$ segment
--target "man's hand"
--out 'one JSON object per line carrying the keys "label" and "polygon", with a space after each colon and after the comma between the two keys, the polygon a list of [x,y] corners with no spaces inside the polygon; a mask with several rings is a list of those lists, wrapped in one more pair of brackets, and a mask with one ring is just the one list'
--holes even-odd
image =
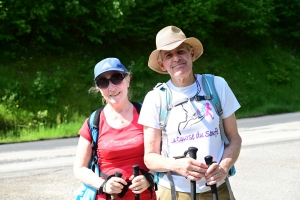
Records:
{"label": "man's hand", "polygon": [[228,172],[217,163],[212,163],[214,164],[211,164],[205,174],[205,178],[207,183],[207,185],[213,185],[224,180],[227,176]]}
{"label": "man's hand", "polygon": [[196,160],[191,158],[183,158],[179,159],[175,159],[171,165],[175,167],[171,170],[193,181],[198,181],[202,178],[203,178],[208,168],[208,166],[207,165]]}

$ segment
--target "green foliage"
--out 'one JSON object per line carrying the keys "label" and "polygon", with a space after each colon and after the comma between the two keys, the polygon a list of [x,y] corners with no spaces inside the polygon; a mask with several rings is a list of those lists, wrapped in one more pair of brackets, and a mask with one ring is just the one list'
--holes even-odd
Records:
{"label": "green foliage", "polygon": [[[15,62],[1,66],[3,74],[0,79],[0,86],[5,89],[0,92],[1,97],[0,104],[0,137],[4,142],[6,137],[20,138],[24,137],[31,138],[37,138],[29,136],[33,133],[37,134],[39,138],[44,138],[48,128],[57,129],[57,135],[51,135],[51,138],[59,137],[59,134],[63,135],[57,127],[63,127],[75,122],[77,128],[91,112],[101,106],[101,98],[100,94],[89,95],[88,90],[93,84],[93,67],[104,57],[100,51],[91,53],[79,51],[65,54],[63,59],[59,56],[38,58],[31,60],[22,58],[16,62],[20,68],[15,67]],[[194,73],[211,73],[224,77],[240,102],[242,108],[236,113],[239,118],[244,117],[295,111],[300,110],[300,100],[295,93],[299,88],[298,82],[300,75],[300,59],[296,52],[286,49],[265,47],[256,52],[251,49],[237,51],[224,47],[214,52],[205,52],[194,64]],[[144,97],[157,83],[169,80],[169,75],[158,74],[147,67],[148,56],[142,56],[143,52],[136,52],[132,54],[121,48],[115,52],[105,53],[117,56],[132,73],[130,88],[133,101],[142,102]],[[67,133],[76,137],[78,129]],[[24,78],[20,78],[21,71]],[[15,72],[9,69],[16,69]]]}
{"label": "green foliage", "polygon": [[2,138],[0,136],[0,144],[3,143],[11,143],[22,142],[39,140],[46,139],[56,139],[69,137],[73,137],[78,135],[77,133],[80,128],[82,124],[81,122],[85,119],[83,118],[78,118],[76,121],[78,122],[72,122],[59,125],[55,127],[49,128],[42,127],[38,129],[32,130],[24,129],[20,130],[19,135],[20,136],[16,137],[12,134],[12,130],[8,133],[8,137]]}
{"label": "green foliage", "polygon": [[298,73],[296,69],[297,69],[296,65],[294,62],[293,55],[289,58],[287,58],[291,61],[287,63],[285,59],[278,59],[284,57],[280,54],[275,53],[278,52],[276,48],[272,53],[270,52],[266,55],[264,61],[265,61],[265,65],[268,66],[269,71],[268,69],[267,80],[268,80],[270,84],[287,84],[291,81],[293,72],[294,73]]}
{"label": "green foliage", "polygon": [[255,45],[260,45],[264,42],[268,41],[266,36],[269,36],[270,24],[274,16],[272,12],[274,8],[272,2],[274,0],[263,0],[253,1],[243,0],[241,1],[220,1],[218,7],[216,11],[218,14],[217,18],[214,23],[215,31],[214,37],[220,41],[227,45],[235,46],[239,46],[240,43],[253,46]]}
{"label": "green foliage", "polygon": [[169,75],[161,75],[156,73],[148,68],[147,62],[144,62],[148,59],[147,58],[142,56],[133,61],[131,61],[130,64],[126,65],[131,72],[132,73],[132,77],[130,86],[130,90],[132,95],[132,98],[134,101],[143,102],[144,97],[147,93],[149,91],[155,86],[159,79],[159,82],[165,81],[169,79]]}
{"label": "green foliage", "polygon": [[267,0],[250,1],[246,0],[237,1],[203,0],[199,1],[191,0],[180,1],[170,0],[155,0],[146,2],[142,0],[104,0],[93,2],[86,0],[79,1],[75,0],[62,1],[58,0],[37,1],[31,0],[18,1],[14,0],[7,0],[0,3],[0,43],[14,49],[19,45],[42,50],[49,50],[62,53],[64,49],[88,43],[94,44],[117,45],[121,42],[125,45],[136,44],[140,42],[146,45],[153,44],[157,31],[168,25],[175,25],[183,29],[187,35],[196,36],[206,43],[205,47],[221,44],[235,46],[248,45],[260,45],[264,43],[274,43],[274,39],[280,42],[286,41],[295,46],[295,42],[300,42],[299,26],[300,26],[298,11],[300,7],[299,1]]}
{"label": "green foliage", "polygon": [[11,0],[5,0],[7,1],[1,2],[0,13],[0,41],[13,41],[40,48],[55,48],[56,45],[69,44],[75,43],[83,39],[96,43],[102,43],[102,37],[107,35],[112,32],[117,32],[124,22],[122,17],[124,12],[134,4],[134,0],[120,1],[113,1],[107,0],[97,1],[93,3],[87,0],[80,1],[74,0],[65,1],[57,0],[38,1],[30,0],[21,1]]}
{"label": "green foliage", "polygon": [[44,100],[46,104],[47,105],[54,106],[56,105],[58,101],[55,97],[55,93],[58,93],[64,83],[63,77],[63,73],[61,72],[59,67],[58,67],[51,76],[45,74],[40,71],[36,71],[37,76],[33,81],[32,85],[29,92],[29,98],[33,98],[34,99],[38,98],[43,101]]}
{"label": "green foliage", "polygon": [[7,132],[11,130],[15,130],[15,136],[19,135],[18,134],[16,129],[15,129],[14,122],[14,117],[12,113],[7,109],[6,110],[5,106],[0,104],[0,125],[2,128],[1,132],[0,133],[0,138],[4,137],[8,137]]}
{"label": "green foliage", "polygon": [[280,66],[278,67],[274,64],[272,64],[272,69],[271,74],[270,72],[267,76],[267,78],[271,84],[279,84],[286,83],[290,81],[290,75],[289,71],[287,71],[284,67]]}
{"label": "green foliage", "polygon": [[299,46],[300,34],[300,18],[299,14],[300,6],[300,1],[289,0],[285,1],[278,0],[274,0],[273,4],[274,4],[275,9],[274,10],[274,15],[275,15],[273,24],[272,25],[273,29],[271,30],[274,35],[275,37],[276,35],[276,40],[280,42],[282,44],[280,45],[295,46],[295,47]]}
{"label": "green foliage", "polygon": [[118,57],[133,74],[130,86],[133,101],[142,102],[145,95],[159,82],[167,81],[170,76],[155,73],[147,67],[148,57],[155,48],[155,36],[160,29],[169,25],[179,26],[187,36],[199,38],[204,46],[204,54],[194,64],[194,73],[211,73],[225,77],[243,107],[237,112],[237,117],[244,117],[300,110],[300,101],[293,92],[299,90],[300,64],[298,53],[300,40],[298,11],[300,7],[299,1],[268,0],[264,1],[243,0],[239,1],[209,0],[187,0],[183,1],[167,0],[154,0],[150,1],[136,0],[101,0],[96,2],[71,0],[64,1],[58,0],[39,1],[29,0],[20,1],[14,0],[0,1],[0,88],[0,140],[8,137],[33,139],[30,133],[35,133],[40,138],[46,137],[43,133],[56,137],[52,132],[45,133],[49,128],[67,132],[64,136],[77,135],[77,129],[60,128],[75,123],[77,128],[91,112],[101,106],[101,94],[89,95],[88,90],[93,84],[93,69],[96,63],[107,57]]}

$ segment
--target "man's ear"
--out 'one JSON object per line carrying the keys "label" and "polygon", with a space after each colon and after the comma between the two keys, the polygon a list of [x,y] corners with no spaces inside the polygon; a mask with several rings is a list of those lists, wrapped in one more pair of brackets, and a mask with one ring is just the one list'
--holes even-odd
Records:
{"label": "man's ear", "polygon": [[192,61],[195,61],[195,57],[194,48],[192,48],[191,47],[190,52],[192,59]]}
{"label": "man's ear", "polygon": [[160,67],[162,71],[167,71],[163,64],[161,60],[156,61],[158,62],[158,64]]}

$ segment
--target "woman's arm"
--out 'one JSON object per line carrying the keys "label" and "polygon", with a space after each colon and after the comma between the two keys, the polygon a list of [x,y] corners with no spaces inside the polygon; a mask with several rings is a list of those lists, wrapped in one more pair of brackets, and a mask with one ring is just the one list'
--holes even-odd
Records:
{"label": "woman's arm", "polygon": [[74,165],[73,168],[74,174],[77,179],[86,184],[97,189],[101,186],[104,181],[95,174],[92,170],[88,168],[92,153],[91,142],[90,142],[84,138],[85,137],[80,136],[77,148]]}

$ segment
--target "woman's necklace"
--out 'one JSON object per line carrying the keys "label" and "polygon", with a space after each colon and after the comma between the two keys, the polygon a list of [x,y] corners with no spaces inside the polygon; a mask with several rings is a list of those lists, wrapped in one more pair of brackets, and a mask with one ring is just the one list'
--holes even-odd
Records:
{"label": "woman's necklace", "polygon": [[127,120],[128,122],[128,118],[130,113],[131,107],[129,107],[125,112],[123,115],[120,113],[119,114],[118,120],[122,123],[126,122]]}
{"label": "woman's necklace", "polygon": [[124,116],[120,115],[119,117],[119,121],[122,123],[124,123],[126,119],[125,119],[127,114],[126,112]]}

